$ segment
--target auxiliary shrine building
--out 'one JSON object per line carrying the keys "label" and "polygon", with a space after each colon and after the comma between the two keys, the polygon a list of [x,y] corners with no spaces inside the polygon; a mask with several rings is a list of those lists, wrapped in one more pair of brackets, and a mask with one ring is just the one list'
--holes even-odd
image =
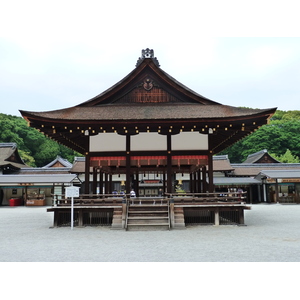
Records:
{"label": "auxiliary shrine building", "polygon": [[[77,151],[85,156],[85,175],[84,194],[112,194],[113,176],[124,176],[124,190],[127,194],[134,188],[137,198],[144,195],[139,195],[140,187],[146,174],[151,174],[160,178],[162,194],[167,195],[174,195],[175,189],[176,175],[189,174],[189,192],[195,194],[214,193],[213,170],[213,156],[256,130],[261,126],[267,123],[275,112],[277,108],[263,109],[255,109],[227,106],[211,100],[193,91],[176,80],[160,68],[159,62],[154,55],[153,50],[147,49],[142,51],[142,56],[138,59],[135,69],[109,89],[89,100],[75,106],[64,109],[42,112],[21,111],[22,116],[28,121],[29,126],[34,127],[52,139],[72,149]],[[93,176],[89,176],[92,168]]]}

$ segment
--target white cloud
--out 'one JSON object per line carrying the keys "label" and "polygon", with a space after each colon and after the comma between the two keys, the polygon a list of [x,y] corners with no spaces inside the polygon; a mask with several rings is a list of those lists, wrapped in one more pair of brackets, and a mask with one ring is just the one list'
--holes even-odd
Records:
{"label": "white cloud", "polygon": [[[141,50],[148,47],[154,50],[163,70],[187,86],[206,97],[225,104],[241,105],[241,99],[252,99],[248,106],[265,107],[262,101],[254,102],[259,99],[258,90],[265,98],[274,99],[279,102],[271,106],[286,106],[290,103],[285,100],[284,95],[289,93],[289,99],[295,99],[299,93],[298,85],[300,44],[299,39],[237,38],[217,38],[221,36],[260,36],[273,29],[271,36],[275,33],[281,34],[286,23],[289,35],[299,27],[295,26],[295,13],[288,0],[284,6],[277,1],[273,1],[271,8],[263,0],[246,3],[242,1],[158,1],[87,1],[36,1],[32,0],[22,1],[11,0],[3,3],[0,26],[6,30],[0,30],[0,99],[12,103],[1,110],[5,113],[17,113],[17,109],[34,110],[49,110],[78,104],[100,93],[121,79],[134,69],[136,61],[141,54]],[[274,85],[278,88],[276,97],[271,93]],[[287,21],[282,19],[289,12]],[[266,16],[271,15],[268,22]]]}

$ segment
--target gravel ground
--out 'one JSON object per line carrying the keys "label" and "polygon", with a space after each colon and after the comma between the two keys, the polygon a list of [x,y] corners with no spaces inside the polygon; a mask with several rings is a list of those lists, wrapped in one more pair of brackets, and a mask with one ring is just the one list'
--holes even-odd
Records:
{"label": "gravel ground", "polygon": [[53,223],[53,213],[46,212],[46,207],[0,207],[0,262],[7,262],[300,262],[300,205],[260,204],[251,206],[251,210],[245,212],[245,222],[247,226],[224,225],[220,226],[199,226],[189,227],[183,230],[159,231],[132,231],[112,230],[106,227],[94,227],[76,228],[72,230],[68,227],[50,228]]}

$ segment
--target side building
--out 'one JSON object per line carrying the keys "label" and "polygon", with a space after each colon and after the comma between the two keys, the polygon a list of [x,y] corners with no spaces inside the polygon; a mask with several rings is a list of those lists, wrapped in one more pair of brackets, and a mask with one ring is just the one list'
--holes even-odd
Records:
{"label": "side building", "polygon": [[14,206],[26,205],[27,206],[37,206],[52,205],[53,194],[64,194],[64,187],[77,182],[76,174],[71,174],[70,171],[72,164],[58,156],[57,158],[47,165],[41,168],[35,168],[28,166],[23,162],[18,153],[17,146],[15,143],[0,143],[0,191],[1,201],[0,205],[7,206],[7,205]]}

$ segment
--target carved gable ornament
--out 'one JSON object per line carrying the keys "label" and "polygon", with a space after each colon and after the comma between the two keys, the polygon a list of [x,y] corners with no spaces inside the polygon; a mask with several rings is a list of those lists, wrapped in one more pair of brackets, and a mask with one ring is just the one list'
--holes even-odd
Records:
{"label": "carved gable ornament", "polygon": [[136,64],[136,67],[140,65],[145,58],[151,58],[154,63],[159,67],[160,67],[159,63],[156,57],[154,57],[154,50],[152,49],[146,48],[148,49],[144,49],[143,48],[142,53],[141,57],[138,60]]}

